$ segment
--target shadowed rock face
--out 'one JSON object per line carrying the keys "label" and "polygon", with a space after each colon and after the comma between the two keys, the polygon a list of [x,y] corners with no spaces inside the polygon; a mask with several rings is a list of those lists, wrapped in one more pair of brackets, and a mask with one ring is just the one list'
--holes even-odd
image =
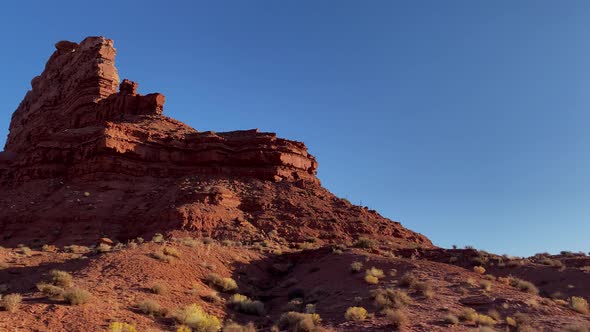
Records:
{"label": "shadowed rock face", "polygon": [[[66,41],[58,43],[42,74],[32,80],[32,87],[13,115],[5,151],[0,154],[0,227],[5,241],[20,241],[28,236],[43,241],[89,242],[103,235],[127,237],[158,231],[180,229],[204,233],[210,236],[259,239],[272,230],[290,239],[314,236],[333,239],[353,238],[359,234],[377,234],[429,245],[430,241],[367,209],[354,206],[337,198],[322,187],[316,176],[317,162],[303,143],[277,138],[275,134],[248,130],[222,133],[200,132],[163,114],[165,97],[158,93],[143,95],[137,93],[137,83],[126,79],[121,82],[114,63],[116,53],[112,40],[101,37],[89,37],[79,44]],[[58,228],[50,237],[47,228]]]}

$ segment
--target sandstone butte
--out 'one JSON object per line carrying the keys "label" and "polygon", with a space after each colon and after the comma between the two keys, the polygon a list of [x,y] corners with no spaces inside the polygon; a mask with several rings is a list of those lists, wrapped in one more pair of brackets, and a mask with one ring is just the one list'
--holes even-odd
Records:
{"label": "sandstone butte", "polygon": [[13,114],[4,151],[0,153],[0,240],[5,244],[17,244],[26,240],[53,244],[94,243],[103,236],[122,241],[139,236],[149,237],[156,232],[188,231],[205,236],[252,241],[261,240],[272,232],[288,242],[316,238],[327,241],[349,240],[364,234],[404,242],[430,246],[430,241],[369,209],[357,206],[338,198],[322,187],[316,175],[318,164],[303,143],[280,138],[273,133],[245,130],[220,133],[198,131],[181,122],[163,115],[165,96],[158,93],[144,95],[137,93],[138,83],[125,79],[120,81],[115,62],[116,51],[112,40],[101,37],[88,37],[79,44],[67,41],[58,42],[42,74],[31,81],[31,88]]}

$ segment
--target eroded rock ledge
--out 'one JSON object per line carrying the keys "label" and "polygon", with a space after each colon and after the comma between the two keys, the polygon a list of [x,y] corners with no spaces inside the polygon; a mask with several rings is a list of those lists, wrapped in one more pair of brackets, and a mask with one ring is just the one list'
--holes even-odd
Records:
{"label": "eroded rock ledge", "polygon": [[115,62],[116,51],[112,40],[101,37],[88,37],[79,44],[66,41],[59,42],[43,73],[31,81],[32,87],[13,115],[4,152],[0,153],[0,178],[3,184],[17,185],[32,179],[64,177],[92,177],[111,172],[136,176],[181,176],[190,174],[227,175],[277,181],[294,181],[301,180],[318,182],[316,176],[317,162],[302,143],[279,138],[273,133],[264,133],[257,130],[236,131],[223,133],[199,132],[181,122],[162,115],[165,99],[164,95],[158,93],[143,95],[137,93],[137,83],[125,79],[120,84]]}

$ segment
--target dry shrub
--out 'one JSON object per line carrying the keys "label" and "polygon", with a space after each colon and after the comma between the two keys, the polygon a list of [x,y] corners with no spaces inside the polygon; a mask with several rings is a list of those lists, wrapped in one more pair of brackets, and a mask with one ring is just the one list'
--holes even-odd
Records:
{"label": "dry shrub", "polygon": [[433,297],[434,296],[434,292],[433,287],[431,283],[427,281],[423,282],[417,282],[413,284],[411,288],[419,295],[424,296],[424,297],[429,299]]}
{"label": "dry shrub", "polygon": [[78,305],[86,303],[91,299],[91,294],[87,291],[83,289],[79,288],[71,288],[67,290],[62,294],[65,300],[65,301],[72,305]]}
{"label": "dry shrub", "polygon": [[160,243],[164,242],[164,236],[160,233],[156,233],[152,238],[152,242],[156,243]]}
{"label": "dry shrub", "polygon": [[166,255],[178,258],[180,257],[180,254],[177,249],[170,247],[166,247],[164,248],[163,249],[163,253]]}
{"label": "dry shrub", "polygon": [[510,285],[518,289],[523,292],[535,295],[539,295],[539,291],[538,289],[535,285],[530,282],[517,278],[511,277],[510,280]]}
{"label": "dry shrub", "polygon": [[223,278],[218,275],[214,273],[212,273],[208,275],[206,279],[206,283],[224,292],[228,292],[236,290],[238,287],[236,282],[232,278],[226,277],[228,278]]}
{"label": "dry shrub", "polygon": [[379,279],[384,277],[385,275],[383,271],[383,270],[373,267],[370,269],[366,270],[366,275],[370,275],[375,277]]}
{"label": "dry shrub", "polygon": [[153,300],[147,299],[148,300],[143,300],[137,303],[137,308],[144,313],[149,315],[152,316],[156,316],[160,315],[163,311],[162,308],[159,303]]}
{"label": "dry shrub", "polygon": [[167,263],[171,261],[172,260],[171,256],[167,255],[161,250],[156,250],[155,252],[151,254],[152,257],[156,259]]}
{"label": "dry shrub", "polygon": [[355,243],[354,246],[358,248],[372,248],[375,246],[375,242],[372,240],[368,238],[364,237],[359,237]]}
{"label": "dry shrub", "polygon": [[351,272],[356,273],[360,272],[362,270],[363,266],[362,262],[356,261],[352,263],[351,264],[350,266]]}
{"label": "dry shrub", "polygon": [[264,308],[264,304],[260,301],[252,300],[246,296],[241,294],[233,294],[228,301],[228,305],[238,311],[246,314],[262,316],[265,312]]}
{"label": "dry shrub", "polygon": [[63,288],[55,285],[41,282],[36,285],[39,291],[40,291],[45,295],[51,298],[59,298],[63,296],[64,290]]}
{"label": "dry shrub", "polygon": [[486,326],[492,326],[496,324],[498,322],[491,317],[487,315],[481,314],[477,314],[474,321],[477,325]]}
{"label": "dry shrub", "polygon": [[137,332],[136,328],[134,326],[127,323],[118,322],[114,322],[109,325],[109,332]]}
{"label": "dry shrub", "polygon": [[493,285],[491,281],[487,280],[481,280],[480,282],[480,286],[483,290],[487,291],[491,291]]}
{"label": "dry shrub", "polygon": [[317,314],[312,314],[302,313],[291,311],[281,315],[279,319],[278,325],[280,329],[285,330],[292,332],[311,332],[317,330],[321,323],[321,317]]}
{"label": "dry shrub", "polygon": [[22,301],[22,296],[19,294],[10,294],[3,296],[0,303],[5,310],[12,313],[16,312],[19,308]]}
{"label": "dry shrub", "polygon": [[54,285],[62,287],[70,287],[73,283],[73,279],[71,275],[67,272],[59,270],[52,270],[50,273]]}
{"label": "dry shrub", "polygon": [[477,313],[474,309],[470,308],[465,308],[459,312],[458,317],[461,321],[470,322],[474,322],[477,317],[478,314]]}
{"label": "dry shrub", "polygon": [[455,325],[459,323],[459,318],[453,314],[449,313],[443,317],[443,320],[446,324]]}
{"label": "dry shrub", "polygon": [[399,329],[400,328],[404,327],[409,324],[409,319],[404,311],[400,310],[385,309],[384,312],[386,320],[395,327]]}
{"label": "dry shrub", "polygon": [[152,284],[149,289],[154,293],[160,295],[164,295],[169,293],[169,288],[166,284],[159,282],[155,282],[157,283]]}
{"label": "dry shrub", "polygon": [[565,328],[564,332],[590,332],[590,326],[576,325],[570,325]]}
{"label": "dry shrub", "polygon": [[20,250],[21,254],[25,255],[26,257],[30,257],[32,254],[32,250],[28,247],[24,246],[20,248]]}
{"label": "dry shrub", "polygon": [[349,307],[346,311],[344,316],[346,320],[356,321],[360,321],[366,319],[368,313],[366,309],[362,307]]}
{"label": "dry shrub", "polygon": [[232,321],[224,326],[222,332],[256,332],[257,330],[252,322],[251,322],[246,325],[241,325]]}
{"label": "dry shrub", "polygon": [[486,272],[486,269],[484,267],[480,266],[474,266],[473,269],[474,272],[479,274],[482,275]]}
{"label": "dry shrub", "polygon": [[406,292],[390,288],[384,289],[380,288],[375,290],[371,292],[371,296],[373,297],[375,305],[381,310],[394,308],[397,309],[403,308],[412,303],[412,299],[408,296]]}
{"label": "dry shrub", "polygon": [[110,252],[112,249],[112,247],[111,246],[104,243],[100,243],[96,249],[97,252],[102,253]]}
{"label": "dry shrub", "polygon": [[590,313],[590,308],[588,303],[586,299],[579,297],[574,296],[570,298],[570,307],[574,310],[579,313],[586,314]]}
{"label": "dry shrub", "polygon": [[406,273],[400,278],[399,282],[399,286],[404,287],[412,287],[418,280],[416,276],[413,273],[409,272],[407,273]]}
{"label": "dry shrub", "polygon": [[219,296],[217,292],[211,291],[213,292],[210,292],[201,296],[202,299],[210,303],[220,303],[222,302],[222,298]]}
{"label": "dry shrub", "polygon": [[177,309],[175,313],[174,312],[174,317],[178,322],[187,326],[194,330],[196,332],[218,332],[221,328],[221,323],[219,319],[215,316],[207,314],[201,307],[196,304],[192,304],[185,307]]}

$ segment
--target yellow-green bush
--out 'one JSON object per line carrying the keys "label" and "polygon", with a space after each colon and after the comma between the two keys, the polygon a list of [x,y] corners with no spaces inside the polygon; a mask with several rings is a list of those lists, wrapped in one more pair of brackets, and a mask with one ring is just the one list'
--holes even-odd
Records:
{"label": "yellow-green bush", "polygon": [[187,326],[194,330],[196,332],[218,332],[221,328],[221,321],[215,316],[207,314],[201,307],[196,304],[192,304],[185,307],[179,309],[174,313],[174,317],[178,322]]}
{"label": "yellow-green bush", "polygon": [[8,311],[12,313],[16,312],[19,308],[22,301],[22,296],[19,294],[9,294],[4,296],[3,296],[0,303],[3,308]]}
{"label": "yellow-green bush", "polygon": [[74,305],[78,305],[86,303],[91,299],[91,294],[87,291],[83,289],[79,288],[71,288],[67,290],[63,293],[64,300],[65,299],[69,304]]}
{"label": "yellow-green bush", "polygon": [[344,316],[346,320],[359,321],[366,319],[368,313],[366,309],[362,307],[349,307],[346,311]]}
{"label": "yellow-green bush", "polygon": [[260,316],[264,314],[264,305],[261,301],[252,300],[246,296],[241,294],[233,294],[228,301],[228,305],[238,311],[247,314],[254,315],[258,315]]}
{"label": "yellow-green bush", "polygon": [[136,328],[132,325],[127,323],[119,322],[114,322],[109,325],[109,332],[137,332]]}
{"label": "yellow-green bush", "polygon": [[286,313],[282,314],[279,320],[278,325],[281,330],[287,330],[293,332],[310,332],[315,331],[317,327],[319,327],[321,323],[321,317],[317,314],[308,314],[291,311]]}
{"label": "yellow-green bush", "polygon": [[570,307],[574,310],[580,313],[584,314],[588,314],[590,311],[589,305],[586,299],[579,297],[574,296],[570,298]]}
{"label": "yellow-green bush", "polygon": [[228,292],[236,290],[238,287],[236,282],[232,278],[226,277],[228,278],[223,278],[218,275],[214,273],[212,273],[207,276],[206,281],[208,284],[224,292]]}
{"label": "yellow-green bush", "polygon": [[371,294],[374,300],[375,305],[381,310],[386,309],[393,308],[398,309],[403,308],[412,303],[412,299],[404,291],[390,288],[384,289],[380,288],[372,291]]}
{"label": "yellow-green bush", "polygon": [[52,270],[50,273],[54,285],[62,287],[70,287],[73,283],[73,279],[71,275],[67,272],[59,270]]}

